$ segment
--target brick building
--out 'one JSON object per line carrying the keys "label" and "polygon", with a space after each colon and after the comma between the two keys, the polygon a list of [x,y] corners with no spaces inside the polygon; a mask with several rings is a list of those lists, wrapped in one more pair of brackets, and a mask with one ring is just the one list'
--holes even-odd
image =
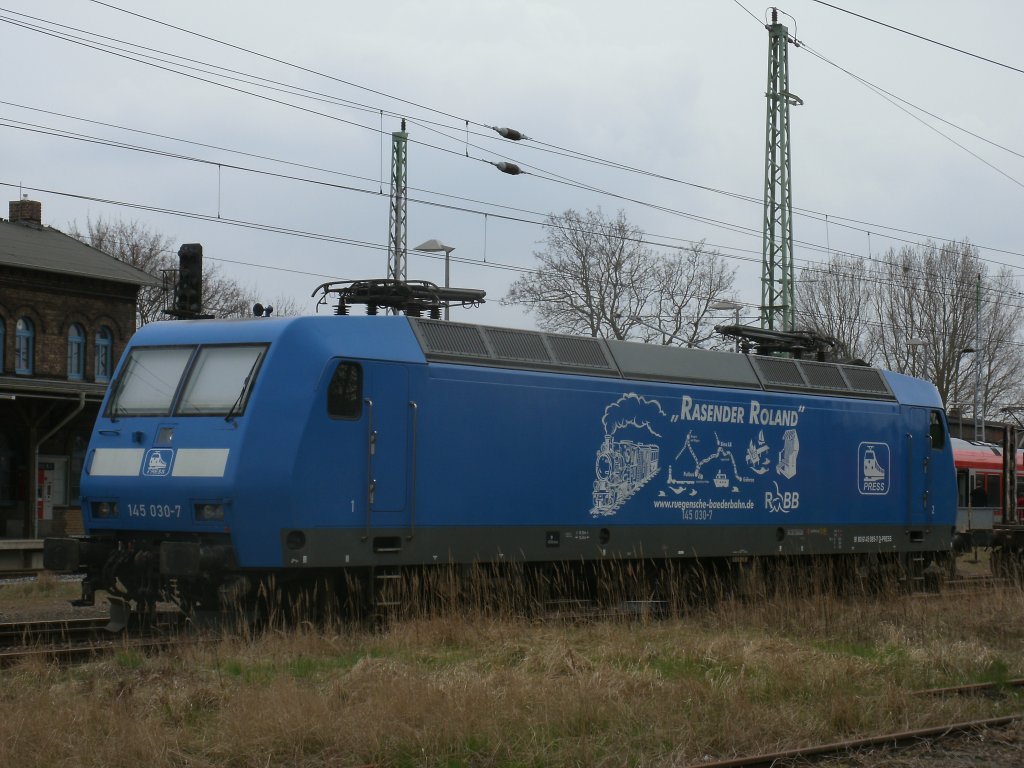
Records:
{"label": "brick building", "polygon": [[139,287],[159,282],[148,274],[41,223],[41,203],[29,199],[10,202],[8,222],[0,219],[0,536],[26,538],[81,531],[78,485],[89,434],[116,363],[135,327]]}

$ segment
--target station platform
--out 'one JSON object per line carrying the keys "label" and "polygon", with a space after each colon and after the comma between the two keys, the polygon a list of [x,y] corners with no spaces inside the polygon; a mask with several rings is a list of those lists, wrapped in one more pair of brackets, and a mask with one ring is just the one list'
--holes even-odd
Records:
{"label": "station platform", "polygon": [[6,539],[0,538],[0,572],[13,572],[23,570],[43,570],[43,539]]}

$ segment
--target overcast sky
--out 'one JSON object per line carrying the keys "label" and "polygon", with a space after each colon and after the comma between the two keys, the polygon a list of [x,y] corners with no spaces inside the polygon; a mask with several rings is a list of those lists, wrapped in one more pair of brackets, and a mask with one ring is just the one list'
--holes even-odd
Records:
{"label": "overcast sky", "polygon": [[[81,0],[6,0],[0,13],[5,61],[0,178],[11,201],[23,193],[42,202],[44,223],[62,229],[97,218],[136,220],[180,242],[202,242],[206,258],[258,292],[266,303],[287,295],[305,312],[315,312],[312,289],[326,280],[380,277],[386,275],[391,135],[408,117],[408,246],[436,237],[452,247],[452,285],[486,289],[489,301],[481,308],[453,310],[452,319],[532,328],[532,317],[498,302],[542,241],[545,214],[599,207],[610,215],[621,209],[661,250],[702,240],[722,251],[737,270],[737,295],[752,322],[759,302],[768,36],[763,24],[768,7],[743,0],[608,2],[604,0],[391,2],[179,0],[173,3]],[[981,247],[982,258],[1024,271],[1024,160],[1024,73],[1020,41],[1024,4],[1010,1],[838,0],[833,5],[995,61],[1005,67],[949,50],[810,0],[789,0],[780,19],[805,46],[789,49],[791,90],[805,102],[792,110],[792,166],[796,268],[826,259],[828,247],[866,255],[926,239],[969,239]],[[444,283],[443,260],[409,252],[408,277]],[[980,137],[974,137],[901,103],[902,111],[838,67]],[[485,126],[510,126],[534,140],[518,143],[503,140]],[[528,174],[508,177],[490,163],[517,162]],[[303,237],[233,225],[228,221],[308,233]],[[145,147],[159,155],[104,145],[95,140]],[[47,135],[55,131],[79,134],[85,141]],[[278,83],[273,90],[253,84],[257,77]],[[172,64],[158,50],[190,59]]]}

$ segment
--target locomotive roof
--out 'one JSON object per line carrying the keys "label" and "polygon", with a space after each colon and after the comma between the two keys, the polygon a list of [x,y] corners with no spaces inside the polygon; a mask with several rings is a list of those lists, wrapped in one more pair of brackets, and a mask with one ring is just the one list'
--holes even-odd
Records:
{"label": "locomotive roof", "polygon": [[[885,372],[870,367],[664,346],[413,318],[409,321],[428,361],[459,363],[617,377],[634,380],[651,380],[746,389],[802,392],[826,395],[888,400],[899,399]],[[918,398],[921,393],[913,393],[914,386],[901,381],[895,386]]]}
{"label": "locomotive roof", "polygon": [[169,321],[149,324],[139,331],[132,344],[147,345],[273,341],[286,336],[332,350],[331,354],[408,363],[444,363],[505,368],[770,391],[781,391],[891,401],[928,407],[942,407],[931,383],[871,367],[645,344],[399,316],[302,316],[243,320]]}

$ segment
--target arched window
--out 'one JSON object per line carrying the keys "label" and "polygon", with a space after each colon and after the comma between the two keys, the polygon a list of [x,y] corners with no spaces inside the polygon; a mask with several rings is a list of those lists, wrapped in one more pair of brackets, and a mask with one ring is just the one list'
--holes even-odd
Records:
{"label": "arched window", "polygon": [[34,369],[34,326],[31,320],[25,316],[16,321],[15,372],[19,374],[32,374]]}
{"label": "arched window", "polygon": [[112,356],[113,336],[111,330],[105,326],[101,326],[97,332],[95,338],[95,380],[98,382],[105,382],[109,381],[112,371]]}
{"label": "arched window", "polygon": [[72,324],[68,331],[67,370],[68,380],[82,380],[84,372],[85,334],[83,327],[78,324]]}

